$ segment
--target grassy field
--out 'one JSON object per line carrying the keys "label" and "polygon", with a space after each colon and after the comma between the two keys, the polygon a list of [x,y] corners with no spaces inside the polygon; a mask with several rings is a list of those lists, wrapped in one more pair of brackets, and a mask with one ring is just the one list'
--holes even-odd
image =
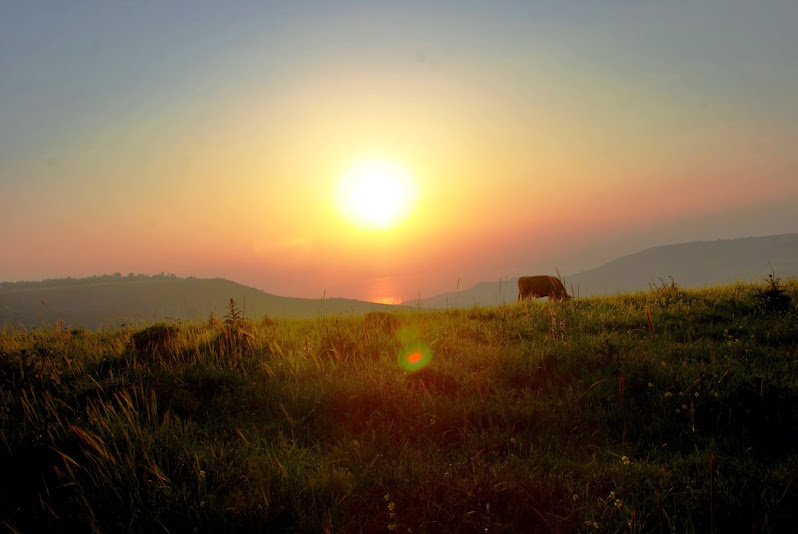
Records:
{"label": "grassy field", "polygon": [[[798,530],[798,280],[779,284],[742,284],[688,291],[665,283],[644,293],[556,302],[529,302],[505,307],[431,312],[408,311],[391,317],[320,317],[311,321],[242,320],[235,307],[203,324],[173,323],[95,333],[58,327],[28,332],[6,327],[0,334],[0,531],[21,532],[416,532],[789,532]],[[403,352],[410,364],[431,357],[427,367],[409,371],[397,361]]]}

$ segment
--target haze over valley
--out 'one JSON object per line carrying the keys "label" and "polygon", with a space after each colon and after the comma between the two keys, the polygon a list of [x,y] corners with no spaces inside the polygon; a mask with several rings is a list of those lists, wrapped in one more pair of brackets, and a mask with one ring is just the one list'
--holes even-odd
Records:
{"label": "haze over valley", "polygon": [[[0,284],[0,324],[30,328],[59,324],[90,329],[148,325],[161,320],[207,320],[210,316],[223,317],[231,298],[242,308],[245,316],[257,320],[265,316],[310,319],[326,316],[347,315],[390,310],[395,306],[344,298],[328,298],[324,292],[315,299],[279,296],[223,279],[178,278],[174,275],[124,275],[118,274],[79,279],[66,279],[37,282]],[[688,243],[651,248],[613,261],[590,270],[562,276],[569,292],[582,297],[640,291],[672,282],[688,288],[737,282],[763,282],[770,273],[782,278],[798,277],[798,233],[774,236]],[[518,276],[492,282],[485,281],[458,291],[441,293],[396,303],[408,308],[426,309],[500,305],[516,302]],[[555,268],[545,272],[557,274]]]}

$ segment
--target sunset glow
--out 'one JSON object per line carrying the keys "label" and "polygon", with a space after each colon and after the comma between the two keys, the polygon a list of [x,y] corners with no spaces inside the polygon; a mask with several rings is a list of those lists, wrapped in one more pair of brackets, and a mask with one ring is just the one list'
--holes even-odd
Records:
{"label": "sunset glow", "polygon": [[755,1],[371,0],[0,0],[0,468],[1,531],[338,532],[566,532],[737,531],[798,532],[798,418],[798,0]]}
{"label": "sunset glow", "polygon": [[798,150],[798,81],[793,42],[798,3],[737,3],[721,10],[710,3],[585,2],[568,9],[556,1],[443,3],[255,2],[224,4],[175,0],[171,2],[0,3],[0,118],[0,282],[122,273],[173,273],[179,277],[223,278],[276,295],[316,299],[322,295],[395,304],[417,302],[484,283],[533,274],[575,274],[628,254],[661,244],[798,232]]}
{"label": "sunset glow", "polygon": [[346,172],[341,181],[338,200],[341,213],[354,224],[366,228],[386,229],[401,222],[412,210],[416,195],[416,186],[408,172],[397,164],[388,160],[372,159],[359,162]]}

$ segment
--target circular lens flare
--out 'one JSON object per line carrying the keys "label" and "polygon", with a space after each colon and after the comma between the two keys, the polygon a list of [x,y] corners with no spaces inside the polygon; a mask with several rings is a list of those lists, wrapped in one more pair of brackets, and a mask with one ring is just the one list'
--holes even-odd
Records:
{"label": "circular lens flare", "polygon": [[400,352],[398,359],[398,364],[404,369],[408,371],[416,371],[425,367],[431,362],[432,356],[430,348],[422,342],[417,342],[404,347]]}
{"label": "circular lens flare", "polygon": [[412,353],[407,356],[407,361],[408,363],[413,365],[417,364],[422,360],[423,356],[421,352],[417,351]]}

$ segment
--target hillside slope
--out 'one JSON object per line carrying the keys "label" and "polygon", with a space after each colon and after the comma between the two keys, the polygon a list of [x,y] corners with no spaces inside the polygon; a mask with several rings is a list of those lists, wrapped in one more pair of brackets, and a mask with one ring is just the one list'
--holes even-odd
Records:
{"label": "hillside slope", "polygon": [[667,281],[670,276],[680,285],[687,287],[696,287],[721,284],[734,281],[760,281],[774,270],[778,277],[798,276],[798,233],[772,236],[696,242],[655,247],[617,259],[602,266],[570,276],[566,283],[578,286],[582,295],[611,294],[621,291],[634,291],[648,288],[650,284],[659,284],[661,279]]}
{"label": "hillside slope", "polygon": [[526,533],[793,532],[798,521],[798,364],[798,279],[783,283],[780,299],[764,298],[759,286],[746,284],[690,290],[664,288],[629,295],[424,313],[406,309],[380,324],[352,316],[310,320],[242,321],[228,327],[206,321],[162,327],[124,328],[100,332],[0,330],[0,521],[8,532],[212,532],[490,534]]}
{"label": "hillside slope", "polygon": [[139,324],[169,318],[196,320],[208,317],[211,312],[222,318],[232,297],[248,317],[255,318],[265,315],[293,318],[313,318],[325,314],[360,313],[378,309],[389,309],[389,306],[348,299],[309,299],[281,297],[223,279],[178,278],[171,276],[140,276],[105,276],[82,279],[51,280],[42,282],[4,283],[0,288],[0,325],[23,325],[27,328],[64,321],[65,325],[96,329],[102,325]]}
{"label": "hillside slope", "polygon": [[[610,295],[620,292],[643,290],[673,278],[676,283],[684,287],[697,287],[722,284],[736,281],[755,282],[760,281],[774,270],[778,277],[785,278],[798,276],[798,233],[770,236],[694,242],[654,247],[622,257],[596,268],[562,277],[570,293],[572,288],[579,296]],[[422,307],[429,308],[466,307],[475,305],[492,306],[516,300],[518,277],[494,282],[481,282],[468,289],[422,299]],[[404,305],[418,306],[417,300]]]}

